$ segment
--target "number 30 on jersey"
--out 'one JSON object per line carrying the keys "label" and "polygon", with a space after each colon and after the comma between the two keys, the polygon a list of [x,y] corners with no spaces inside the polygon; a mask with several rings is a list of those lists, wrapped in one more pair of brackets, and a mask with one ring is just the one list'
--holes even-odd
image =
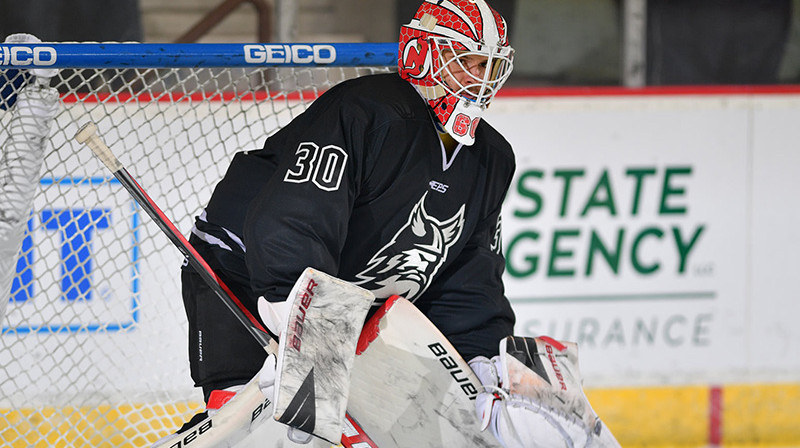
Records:
{"label": "number 30 on jersey", "polygon": [[333,145],[328,145],[321,148],[313,142],[302,142],[298,147],[295,153],[295,165],[288,169],[284,177],[284,182],[303,183],[310,181],[319,188],[325,191],[335,191],[339,188],[346,164],[348,154],[340,147]]}

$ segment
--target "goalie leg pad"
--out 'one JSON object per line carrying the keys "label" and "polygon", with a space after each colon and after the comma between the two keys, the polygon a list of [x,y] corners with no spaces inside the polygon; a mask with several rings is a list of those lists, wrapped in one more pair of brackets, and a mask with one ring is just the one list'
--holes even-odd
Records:
{"label": "goalie leg pad", "polygon": [[528,338],[510,336],[500,342],[500,354],[490,360],[484,357],[476,357],[469,363],[483,384],[485,390],[476,398],[476,410],[484,428],[490,427],[495,436],[506,448],[527,447],[616,447],[620,446],[592,409],[581,387],[581,377],[577,361],[577,345],[569,342],[559,342],[547,337]]}
{"label": "goalie leg pad", "polygon": [[26,224],[38,184],[51,126],[60,109],[58,90],[49,87],[33,85],[21,86],[26,82],[24,74],[11,75],[17,69],[9,69],[0,74],[0,85],[5,81],[10,84],[0,86],[0,110],[16,105],[6,126],[7,134],[0,143],[0,206],[0,277],[0,307],[0,323],[4,321],[5,311],[9,303],[7,299],[15,273],[14,265],[25,234]]}
{"label": "goalie leg pad", "polygon": [[376,445],[382,448],[432,448],[451,447],[492,448],[500,446],[492,435],[481,431],[474,410],[474,399],[479,392],[480,382],[446,337],[408,300],[393,295],[385,302],[364,327],[358,346],[358,354],[354,366],[348,409]]}
{"label": "goalie leg pad", "polygon": [[266,360],[260,372],[245,385],[225,390],[218,390],[211,393],[206,412],[196,415],[176,433],[158,440],[152,448],[181,448],[185,447],[204,448],[234,447],[239,448],[274,447],[293,448],[330,447],[330,444],[321,444],[313,443],[306,445],[310,440],[311,436],[277,422],[272,419],[276,356],[271,354]]}
{"label": "goalie leg pad", "polygon": [[[191,444],[193,448],[216,447],[234,447],[257,428],[267,421],[271,415],[276,357],[272,354],[266,360],[262,371],[233,395],[222,394],[209,401],[209,410],[202,417],[195,419],[177,433],[157,441],[152,447],[169,448],[182,447]],[[277,441],[283,438],[283,431],[274,433],[274,440]],[[211,409],[220,405],[220,409]]]}

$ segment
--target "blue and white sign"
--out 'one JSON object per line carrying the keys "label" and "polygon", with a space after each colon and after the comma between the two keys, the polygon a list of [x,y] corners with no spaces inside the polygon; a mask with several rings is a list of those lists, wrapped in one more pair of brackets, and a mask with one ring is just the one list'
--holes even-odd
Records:
{"label": "blue and white sign", "polygon": [[[2,332],[28,333],[118,331],[132,327],[138,320],[139,278],[138,274],[139,248],[137,228],[140,222],[138,207],[115,179],[99,178],[44,178],[40,185],[47,199],[38,201],[31,213],[16,268],[17,274],[11,287],[9,313]],[[90,207],[73,205],[81,202],[73,199],[85,197],[88,190],[96,190],[96,204]],[[114,203],[128,203],[127,209],[121,209]],[[31,307],[42,311],[28,312]]]}

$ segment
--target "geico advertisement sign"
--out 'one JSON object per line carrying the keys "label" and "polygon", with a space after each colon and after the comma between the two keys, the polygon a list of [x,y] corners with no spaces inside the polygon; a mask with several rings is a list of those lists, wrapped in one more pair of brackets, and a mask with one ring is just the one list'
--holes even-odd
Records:
{"label": "geico advertisement sign", "polygon": [[304,64],[328,64],[336,61],[336,50],[332,45],[320,44],[309,45],[305,44],[250,44],[243,46],[245,62],[253,64],[287,64],[291,63]]}

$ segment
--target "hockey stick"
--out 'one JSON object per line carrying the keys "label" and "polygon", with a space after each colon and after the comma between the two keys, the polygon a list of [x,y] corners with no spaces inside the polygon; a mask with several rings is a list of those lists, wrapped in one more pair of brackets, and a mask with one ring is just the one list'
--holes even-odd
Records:
{"label": "hockey stick", "polygon": [[[155,222],[162,231],[186,258],[191,266],[195,269],[246,329],[262,346],[267,353],[278,355],[279,349],[277,343],[260,323],[219,277],[138,183],[134,179],[99,136],[95,124],[89,121],[79,129],[75,136],[76,141],[87,145],[120,182],[129,193]],[[357,422],[347,413],[346,422],[348,428],[359,432],[359,447],[377,448],[376,444],[363,432]],[[346,447],[353,447],[346,436],[341,443]]]}
{"label": "hockey stick", "polygon": [[268,353],[277,355],[278,345],[261,324],[236,296],[230,288],[221,280],[207,263],[130,174],[98,135],[96,125],[89,121],[81,127],[75,136],[76,140],[90,147],[95,154],[120,182],[123,186],[153,220],[163,232],[186,258],[188,262],[200,275],[235,316]]}

